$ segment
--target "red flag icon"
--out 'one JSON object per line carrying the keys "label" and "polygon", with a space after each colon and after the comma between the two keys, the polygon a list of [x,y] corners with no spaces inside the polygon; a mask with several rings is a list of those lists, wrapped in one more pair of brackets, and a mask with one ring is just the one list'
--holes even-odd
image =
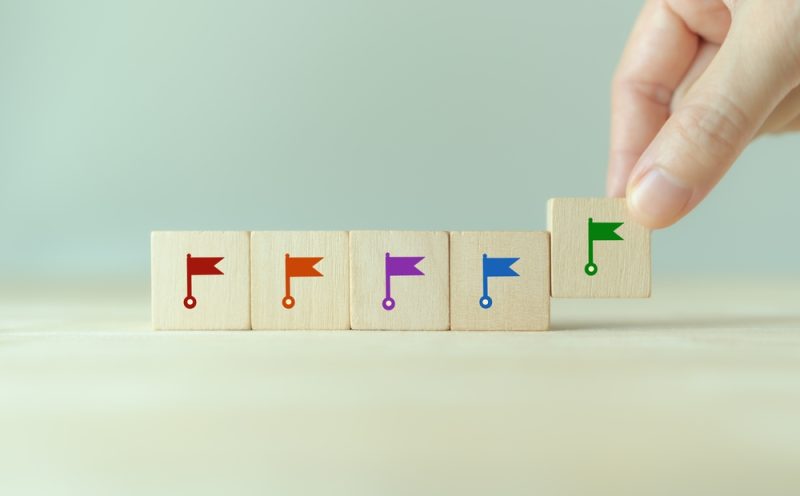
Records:
{"label": "red flag icon", "polygon": [[290,309],[295,305],[295,299],[291,295],[291,277],[323,277],[323,274],[318,271],[314,266],[325,257],[291,257],[287,252],[285,255],[285,295],[282,301],[283,308]]}
{"label": "red flag icon", "polygon": [[225,257],[192,257],[191,254],[187,254],[187,274],[192,275],[224,275],[222,271],[217,268],[216,264],[220,262]]}
{"label": "red flag icon", "polygon": [[187,295],[183,302],[184,306],[188,309],[192,309],[196,306],[197,301],[192,294],[192,276],[197,275],[224,275],[222,271],[217,268],[216,264],[223,260],[224,257],[194,257],[190,254],[187,254],[186,272],[187,274]]}

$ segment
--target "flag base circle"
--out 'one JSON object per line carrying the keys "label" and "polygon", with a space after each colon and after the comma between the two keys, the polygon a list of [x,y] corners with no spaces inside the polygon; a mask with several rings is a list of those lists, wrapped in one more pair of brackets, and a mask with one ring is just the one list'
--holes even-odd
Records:
{"label": "flag base circle", "polygon": [[390,311],[394,309],[395,307],[395,301],[392,297],[388,297],[382,300],[382,306],[385,310]]}

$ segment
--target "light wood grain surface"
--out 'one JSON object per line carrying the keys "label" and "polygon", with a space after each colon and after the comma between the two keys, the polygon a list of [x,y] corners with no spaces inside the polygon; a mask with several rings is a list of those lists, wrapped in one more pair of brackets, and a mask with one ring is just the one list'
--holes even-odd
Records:
{"label": "light wood grain surface", "polygon": [[[350,328],[349,283],[349,236],[346,231],[324,232],[257,231],[251,233],[251,321],[253,329],[321,329],[338,330]],[[283,306],[283,300],[286,295],[286,256],[287,252],[292,257],[323,257],[313,266],[323,276],[317,277],[295,277],[290,280],[290,288],[295,305],[288,309]]]}
{"label": "light wood grain surface", "polygon": [[800,478],[800,283],[793,281],[687,279],[655,284],[652,300],[554,300],[550,333],[476,332],[152,332],[147,286],[126,288],[113,283],[87,288],[8,285],[0,290],[0,491],[4,494],[535,494],[799,494]]}
{"label": "light wood grain surface", "polygon": [[[397,330],[449,330],[449,234],[441,231],[350,231],[350,302],[351,308],[350,317],[352,329],[372,330],[384,329]],[[415,267],[424,274],[413,276],[403,275],[391,276],[391,296],[395,301],[394,307],[388,312],[381,304],[386,294],[386,253],[394,257],[424,257]]]}
{"label": "light wood grain surface", "polygon": [[[549,234],[545,232],[450,232],[450,310],[451,330],[513,330],[532,331],[548,329],[550,316],[549,245]],[[511,277],[487,277],[487,295],[491,300],[491,307],[485,308],[480,304],[483,300],[484,254],[491,258],[505,257],[517,259],[509,268],[519,276]]]}
{"label": "light wood grain surface", "polygon": [[[647,298],[651,291],[651,235],[649,229],[635,223],[629,217],[626,200],[622,198],[554,198],[547,203],[547,223],[551,238],[551,294],[553,298]],[[612,231],[623,239],[589,241],[589,219],[602,229],[604,223],[623,223]],[[595,272],[590,277],[586,272],[591,245]]]}
{"label": "light wood grain surface", "polygon": [[[154,231],[151,235],[152,326],[156,329],[232,329],[237,330],[250,329],[250,233],[246,231]],[[187,296],[187,253],[196,258],[221,257],[220,261],[213,265],[222,274],[204,275],[191,276],[192,294],[196,304],[193,308],[186,308],[183,302]]]}

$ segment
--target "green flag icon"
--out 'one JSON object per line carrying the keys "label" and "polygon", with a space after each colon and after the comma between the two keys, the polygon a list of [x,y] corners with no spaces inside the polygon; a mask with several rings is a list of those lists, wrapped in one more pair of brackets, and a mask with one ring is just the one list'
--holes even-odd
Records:
{"label": "green flag icon", "polygon": [[597,266],[594,262],[594,248],[593,250],[594,241],[607,241],[624,240],[621,236],[614,231],[624,224],[621,222],[594,222],[592,218],[588,218],[588,262],[584,268],[585,272],[588,276],[592,276],[596,274],[598,270]]}

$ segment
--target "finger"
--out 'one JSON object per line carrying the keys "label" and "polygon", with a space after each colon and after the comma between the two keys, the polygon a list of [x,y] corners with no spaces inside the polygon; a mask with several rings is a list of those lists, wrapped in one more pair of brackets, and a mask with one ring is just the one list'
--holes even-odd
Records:
{"label": "finger", "polygon": [[730,10],[722,0],[667,0],[670,7],[686,24],[688,28],[706,41],[718,45],[722,44],[730,27],[731,19]]}
{"label": "finger", "polygon": [[[762,126],[757,135],[785,132],[787,128],[794,130],[791,124],[800,113],[800,87],[796,87],[780,102]],[[682,81],[674,92],[671,104],[671,109],[679,108],[686,95],[711,62],[719,50],[719,46],[713,43],[702,42],[699,48],[695,59]]]}
{"label": "finger", "polygon": [[763,30],[785,28],[778,16],[753,13],[735,20],[728,37],[709,67],[697,81],[636,165],[628,185],[628,203],[631,214],[638,222],[653,228],[666,227],[684,216],[702,200],[719,180],[766,120],[768,115],[796,84],[800,74],[794,55],[784,44],[795,33],[783,30],[783,36],[764,35]]}
{"label": "finger", "polygon": [[701,42],[695,58],[683,79],[673,93],[673,97],[670,105],[671,112],[680,106],[686,95],[710,64],[713,59],[719,51],[719,45],[707,42]]}
{"label": "finger", "polygon": [[669,116],[669,107],[672,93],[683,77],[694,57],[698,44],[698,37],[688,29],[686,25],[663,1],[650,0],[646,4],[635,24],[612,83],[611,138],[607,183],[608,196],[623,196],[630,172],[640,156]]}

